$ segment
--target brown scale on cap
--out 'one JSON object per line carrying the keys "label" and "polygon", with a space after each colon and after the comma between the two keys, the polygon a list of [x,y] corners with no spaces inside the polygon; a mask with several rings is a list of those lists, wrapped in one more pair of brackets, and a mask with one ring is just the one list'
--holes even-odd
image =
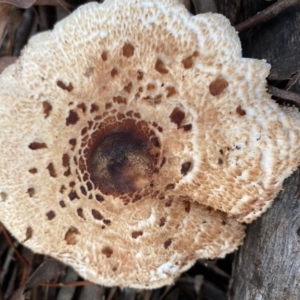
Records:
{"label": "brown scale on cap", "polygon": [[83,219],[85,220],[84,213],[83,214],[83,209],[82,208],[78,208],[77,211],[78,216]]}
{"label": "brown scale on cap", "polygon": [[73,151],[75,147],[77,142],[75,138],[73,138],[69,140],[69,144],[72,145],[71,151],[72,149]]}
{"label": "brown scale on cap", "polygon": [[38,172],[37,169],[38,168],[33,168],[29,169],[29,172],[32,174],[36,174]]}
{"label": "brown scale on cap", "polygon": [[63,208],[67,207],[66,206],[65,202],[62,200],[59,202],[59,205]]}
{"label": "brown scale on cap", "polygon": [[161,217],[163,218],[160,218],[159,222],[159,226],[162,227],[164,226],[166,222],[166,218],[165,217]]}
{"label": "brown scale on cap", "polygon": [[76,245],[77,243],[77,239],[79,238],[78,236],[80,233],[78,229],[76,227],[70,226],[66,233],[65,234],[64,238],[65,242],[69,245]]}
{"label": "brown scale on cap", "polygon": [[133,232],[132,233],[132,238],[137,239],[138,237],[143,235],[143,231],[135,231]]}
{"label": "brown scale on cap", "polygon": [[23,244],[25,242],[32,237],[33,231],[32,227],[28,226],[30,227],[27,227],[25,236],[25,240],[22,241]]}
{"label": "brown scale on cap", "polygon": [[70,158],[68,154],[66,153],[64,153],[62,159],[62,165],[66,168],[70,167]]}
{"label": "brown scale on cap", "polygon": [[114,77],[117,75],[118,75],[118,70],[115,68],[114,67],[111,71],[111,76]]}
{"label": "brown scale on cap", "polygon": [[49,220],[53,220],[54,219],[56,215],[54,211],[52,210],[50,210],[50,211],[46,213],[47,219]]}
{"label": "brown scale on cap", "polygon": [[57,174],[54,167],[53,163],[52,162],[48,164],[47,168],[49,172],[49,174],[50,176],[55,178],[56,176],[57,178]]}
{"label": "brown scale on cap", "polygon": [[33,197],[35,193],[35,189],[33,188],[28,188],[27,192],[29,196],[29,197]]}
{"label": "brown scale on cap", "polygon": [[122,49],[122,52],[124,56],[128,58],[132,56],[133,56],[134,52],[135,49],[134,49],[133,45],[129,43],[125,43],[125,44]]}
{"label": "brown scale on cap", "polygon": [[79,103],[77,106],[77,108],[81,109],[83,113],[85,113],[87,108],[86,109],[86,105],[83,103]]}
{"label": "brown scale on cap", "polygon": [[43,101],[43,111],[46,119],[48,116],[49,116],[52,109],[52,105],[47,101]]}
{"label": "brown scale on cap", "polygon": [[168,87],[166,87],[167,93],[166,97],[168,98],[176,94],[176,89],[174,87],[170,86]]}
{"label": "brown scale on cap", "polygon": [[[127,93],[131,93],[132,89],[132,82],[129,82],[124,88],[124,89]],[[126,104],[126,102],[124,103],[123,101],[122,103]]]}
{"label": "brown scale on cap", "polygon": [[105,51],[103,51],[101,55],[101,57],[103,61],[107,61],[108,55],[109,54]]}
{"label": "brown scale on cap", "polygon": [[110,258],[111,257],[113,253],[113,249],[109,247],[104,247],[106,248],[103,248],[101,252],[103,253],[101,254],[103,254],[108,258]]}
{"label": "brown scale on cap", "polygon": [[92,217],[93,215],[94,219],[98,220],[102,220],[103,218],[103,217],[100,212],[94,209],[92,209],[91,214],[92,212]]}
{"label": "brown scale on cap", "polygon": [[213,96],[217,96],[221,94],[228,86],[229,85],[227,81],[221,77],[216,78],[214,81],[210,83],[209,88],[210,94]]}
{"label": "brown scale on cap", "polygon": [[156,61],[155,66],[155,70],[160,73],[163,74],[167,74],[168,72],[164,63],[161,59],[158,58]]}
{"label": "brown scale on cap", "polygon": [[167,249],[171,246],[172,242],[172,239],[169,239],[165,241],[164,244],[164,248]]}
{"label": "brown scale on cap", "polygon": [[99,111],[99,106],[97,104],[93,103],[92,102],[90,111],[91,113]]}
{"label": "brown scale on cap", "polygon": [[66,119],[66,123],[67,127],[69,125],[75,125],[78,121],[79,120],[78,113],[72,110],[70,110],[69,113],[68,117]]}
{"label": "brown scale on cap", "polygon": [[40,142],[34,142],[30,143],[28,147],[32,150],[37,150],[45,148],[47,148],[47,147],[46,143]]}
{"label": "brown scale on cap", "polygon": [[241,116],[245,116],[246,114],[245,110],[242,109],[241,105],[240,105],[236,108],[236,112]]}
{"label": "brown scale on cap", "polygon": [[72,191],[68,194],[69,200],[71,200],[72,201],[76,199],[79,199],[79,197],[76,191]]}
{"label": "brown scale on cap", "polygon": [[144,73],[142,71],[138,70],[137,73],[137,80],[142,80],[144,76]]}
{"label": "brown scale on cap", "polygon": [[73,86],[72,83],[69,83],[67,86],[63,81],[59,80],[57,82],[57,86],[63,90],[65,90],[69,92],[71,92],[73,90]]}
{"label": "brown scale on cap", "polygon": [[194,63],[194,59],[198,56],[198,52],[196,50],[193,54],[182,60],[182,63],[185,69],[189,69],[192,68],[192,67]]}
{"label": "brown scale on cap", "polygon": [[103,222],[105,225],[110,226],[111,224],[111,220],[107,219],[104,219]]}
{"label": "brown scale on cap", "polygon": [[171,113],[169,117],[172,120],[170,121],[176,124],[179,129],[181,124],[181,123],[184,119],[185,118],[185,114],[180,108],[176,107],[175,107]]}
{"label": "brown scale on cap", "polygon": [[242,243],[244,232],[243,222],[251,222],[268,208],[281,188],[283,180],[297,167],[300,157],[300,117],[295,108],[280,108],[264,90],[269,67],[264,61],[241,58],[240,42],[235,31],[222,15],[204,14],[192,18],[177,0],[106,0],[102,5],[96,2],[85,5],[57,24],[52,31],[34,36],[16,63],[5,70],[0,77],[0,142],[1,148],[0,171],[0,220],[16,238],[34,251],[51,255],[69,264],[87,279],[102,285],[141,288],[156,288],[170,283],[200,258],[212,259],[233,251]]}

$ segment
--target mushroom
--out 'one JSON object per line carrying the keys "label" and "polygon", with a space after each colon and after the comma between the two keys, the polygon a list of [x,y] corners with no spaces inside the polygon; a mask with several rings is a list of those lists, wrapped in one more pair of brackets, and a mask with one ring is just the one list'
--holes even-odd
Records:
{"label": "mushroom", "polygon": [[39,34],[31,38],[19,59],[5,70],[0,78],[0,141],[1,147],[0,172],[0,219],[19,241],[36,252],[50,255],[72,266],[85,278],[103,285],[142,288],[154,288],[170,283],[199,259],[221,257],[237,248],[242,242],[244,235],[244,222],[250,222],[265,211],[282,187],[283,180],[297,168],[300,156],[299,137],[300,119],[298,111],[294,107],[282,108],[271,100],[265,86],[270,66],[264,61],[242,58],[240,42],[235,31],[224,16],[214,14],[190,15],[176,0],[106,0],[103,4],[93,3],[86,4],[56,25],[53,31]]}

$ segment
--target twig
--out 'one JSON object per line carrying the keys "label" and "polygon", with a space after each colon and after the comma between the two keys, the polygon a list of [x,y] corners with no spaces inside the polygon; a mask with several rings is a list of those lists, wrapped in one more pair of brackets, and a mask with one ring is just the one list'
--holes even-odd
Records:
{"label": "twig", "polygon": [[95,284],[89,281],[74,281],[76,282],[60,283],[41,283],[40,286],[51,287],[76,287],[89,285],[93,285]]}
{"label": "twig", "polygon": [[9,245],[13,250],[18,258],[20,260],[24,267],[21,278],[21,284],[25,282],[28,273],[29,267],[29,262],[23,257],[15,246],[10,237],[6,229],[2,223],[0,221],[0,227],[3,234]]}
{"label": "twig", "polygon": [[278,0],[278,1],[256,15],[237,25],[235,28],[238,32],[242,32],[251,29],[257,25],[267,21],[273,18],[281,12],[286,9],[290,7],[295,5],[300,4],[300,0]]}
{"label": "twig", "polygon": [[64,0],[36,0],[34,4],[34,5],[41,6],[55,6],[59,5],[65,9],[68,13],[70,13],[70,9],[68,9],[72,6],[69,4]]}
{"label": "twig", "polygon": [[290,90],[291,87],[299,81],[300,83],[299,78],[300,80],[300,71],[299,71],[295,73],[291,75],[291,76],[285,88],[286,90]]}
{"label": "twig", "polygon": [[196,0],[192,0],[192,2],[195,8],[196,12],[196,14],[211,12],[213,13],[217,13],[217,8],[216,1],[214,0],[200,0],[202,1]]}
{"label": "twig", "polygon": [[298,104],[300,104],[300,94],[299,94],[284,90],[268,85],[268,92],[272,94],[272,95],[282,99],[289,100],[294,102]]}
{"label": "twig", "polygon": [[34,21],[34,13],[32,9],[26,9],[23,14],[23,19],[21,23],[16,32],[15,39],[13,47],[13,55],[15,56],[19,56],[23,47],[24,47],[28,40],[30,35],[30,32],[32,28]]}
{"label": "twig", "polygon": [[0,300],[5,300],[4,295],[4,294],[1,284],[0,285]]}
{"label": "twig", "polygon": [[107,297],[107,300],[112,300],[114,297],[116,293],[118,288],[116,287],[112,287],[110,290],[110,291]]}
{"label": "twig", "polygon": [[2,232],[10,247],[13,248],[14,251],[19,260],[21,261],[24,266],[28,268],[29,266],[29,264],[20,253],[15,246],[10,237],[6,229],[2,223],[0,221],[0,227]]}

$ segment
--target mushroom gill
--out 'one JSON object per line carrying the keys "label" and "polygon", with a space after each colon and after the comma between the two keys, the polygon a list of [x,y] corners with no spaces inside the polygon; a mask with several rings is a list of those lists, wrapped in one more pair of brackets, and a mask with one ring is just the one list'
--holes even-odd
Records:
{"label": "mushroom gill", "polygon": [[93,3],[82,6],[66,19],[58,23],[52,32],[45,32],[33,37],[16,63],[7,68],[0,77],[0,142],[2,149],[0,164],[0,219],[16,238],[35,251],[53,256],[74,267],[84,277],[99,284],[126,286],[141,288],[154,288],[170,283],[199,258],[221,257],[237,248],[243,241],[244,227],[240,222],[250,222],[265,211],[281,188],[283,181],[299,164],[299,113],[293,108],[280,108],[264,90],[270,66],[263,61],[241,58],[240,42],[235,31],[222,15],[206,14],[191,17],[182,5],[173,0],[106,0],[103,4]]}

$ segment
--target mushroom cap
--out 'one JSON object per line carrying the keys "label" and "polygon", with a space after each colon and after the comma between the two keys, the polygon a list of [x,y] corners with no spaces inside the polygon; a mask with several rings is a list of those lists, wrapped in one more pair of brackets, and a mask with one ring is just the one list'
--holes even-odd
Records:
{"label": "mushroom cap", "polygon": [[269,207],[274,197],[281,189],[283,181],[299,164],[299,113],[293,108],[282,108],[272,101],[265,88],[269,67],[264,61],[242,58],[240,43],[236,33],[225,17],[215,14],[191,16],[176,0],[107,0],[103,4],[91,3],[82,6],[67,18],[56,25],[53,31],[39,34],[31,38],[18,61],[6,69],[0,77],[0,141],[1,147],[0,170],[0,219],[18,240],[34,251],[50,255],[74,267],[83,277],[100,284],[126,286],[141,288],[154,288],[170,283],[199,258],[221,257],[237,248],[243,242],[244,226],[238,222],[250,222]]}

